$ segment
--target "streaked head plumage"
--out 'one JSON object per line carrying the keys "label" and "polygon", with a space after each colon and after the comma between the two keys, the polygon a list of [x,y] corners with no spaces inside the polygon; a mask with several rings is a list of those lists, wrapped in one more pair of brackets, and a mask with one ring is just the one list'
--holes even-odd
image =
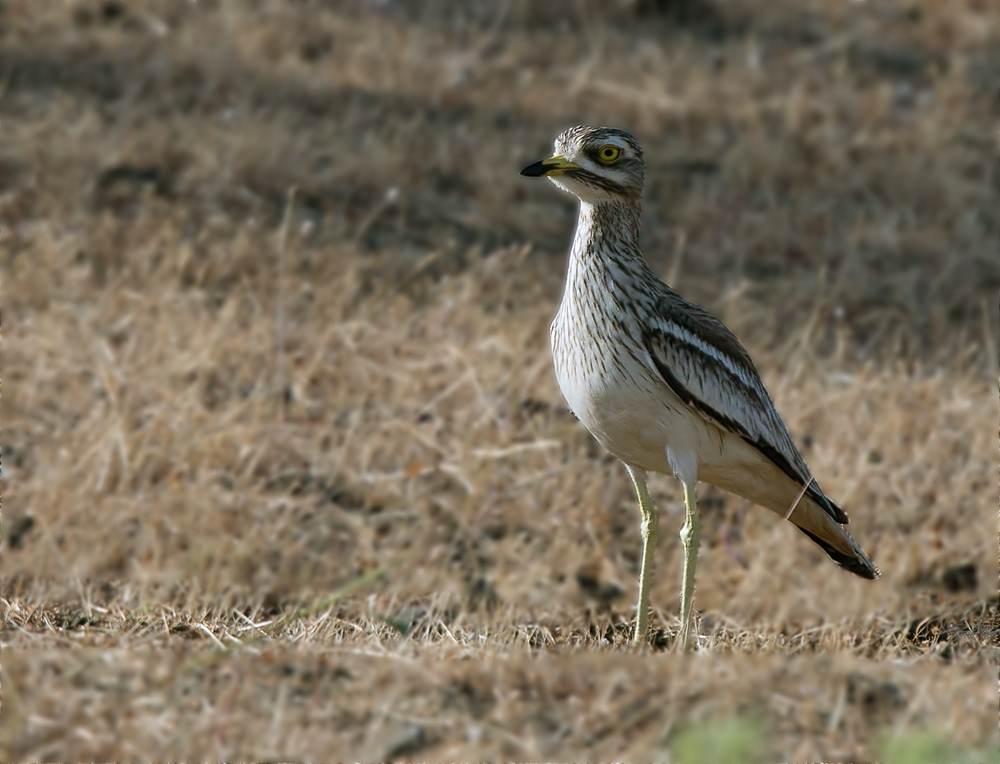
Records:
{"label": "streaked head plumage", "polygon": [[575,195],[584,202],[591,203],[620,199],[638,202],[643,188],[645,167],[642,149],[634,137],[627,132],[616,128],[591,126],[576,126],[563,131],[554,141],[554,156],[526,167],[521,174],[534,177],[546,176],[557,186]]}

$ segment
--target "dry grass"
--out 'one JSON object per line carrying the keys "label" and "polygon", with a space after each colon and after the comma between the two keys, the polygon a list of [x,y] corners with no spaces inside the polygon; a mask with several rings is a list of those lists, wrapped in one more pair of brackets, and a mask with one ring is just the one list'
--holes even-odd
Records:
{"label": "dry grass", "polygon": [[[1,8],[0,233],[5,315],[3,638],[4,759],[633,759],[677,756],[683,729],[747,716],[766,731],[763,760],[871,759],[881,737],[924,726],[965,749],[985,745],[996,730],[997,600],[997,230],[993,175],[998,4],[973,0],[908,4],[815,2],[565,4],[561,14],[524,3],[409,4],[5,3]],[[639,553],[638,514],[626,474],[566,411],[549,367],[547,327],[557,302],[574,212],[570,200],[516,177],[561,128],[581,120],[632,127],[650,159],[644,242],[654,267],[742,335],[823,488],[852,513],[851,529],[885,573],[875,584],[844,575],[792,527],[717,490],[702,489],[705,533],[697,599],[705,654],[686,659],[670,654],[678,610],[680,490],[667,476],[650,484],[663,515],[651,650],[626,645]]]}

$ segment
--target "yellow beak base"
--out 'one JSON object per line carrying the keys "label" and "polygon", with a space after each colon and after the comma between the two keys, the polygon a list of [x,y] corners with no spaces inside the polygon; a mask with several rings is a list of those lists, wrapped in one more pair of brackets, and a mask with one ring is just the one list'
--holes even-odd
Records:
{"label": "yellow beak base", "polygon": [[547,159],[536,162],[524,168],[520,174],[529,177],[539,177],[566,174],[565,173],[581,169],[579,165],[569,161],[560,156],[554,156]]}

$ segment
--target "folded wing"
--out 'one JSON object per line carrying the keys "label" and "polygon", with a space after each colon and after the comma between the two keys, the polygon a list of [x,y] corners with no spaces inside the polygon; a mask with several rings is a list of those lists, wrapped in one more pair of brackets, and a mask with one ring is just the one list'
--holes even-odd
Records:
{"label": "folded wing", "polygon": [[797,449],[766,390],[750,357],[737,338],[720,321],[703,309],[683,299],[664,284],[660,289],[653,320],[646,320],[644,341],[652,363],[669,387],[693,410],[716,425],[741,437],[758,450],[800,486],[806,486],[805,493],[837,523],[848,524],[847,514],[822,492]]}

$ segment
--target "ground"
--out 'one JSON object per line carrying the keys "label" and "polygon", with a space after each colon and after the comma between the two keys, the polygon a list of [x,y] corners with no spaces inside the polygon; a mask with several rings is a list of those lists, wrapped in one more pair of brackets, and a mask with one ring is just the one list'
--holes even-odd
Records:
{"label": "ground", "polygon": [[[997,591],[998,227],[995,165],[1000,6],[992,0],[828,0],[509,2],[29,2],[0,3],[0,247],[6,327],[3,350],[3,717],[3,760],[296,759],[797,761],[995,759],[1000,628]],[[547,329],[558,302],[575,206],[550,185],[518,177],[519,168],[548,154],[554,134],[577,122],[623,126],[638,135],[648,158],[643,245],[652,267],[686,296],[717,313],[743,339],[816,478],[851,517],[850,529],[884,574],[875,583],[849,576],[779,516],[702,485],[703,543],[698,572],[699,653],[676,655],[682,499],[674,478],[654,475],[650,488],[661,512],[650,645],[630,647],[639,553],[639,514],[627,475],[567,411],[552,374]]]}

